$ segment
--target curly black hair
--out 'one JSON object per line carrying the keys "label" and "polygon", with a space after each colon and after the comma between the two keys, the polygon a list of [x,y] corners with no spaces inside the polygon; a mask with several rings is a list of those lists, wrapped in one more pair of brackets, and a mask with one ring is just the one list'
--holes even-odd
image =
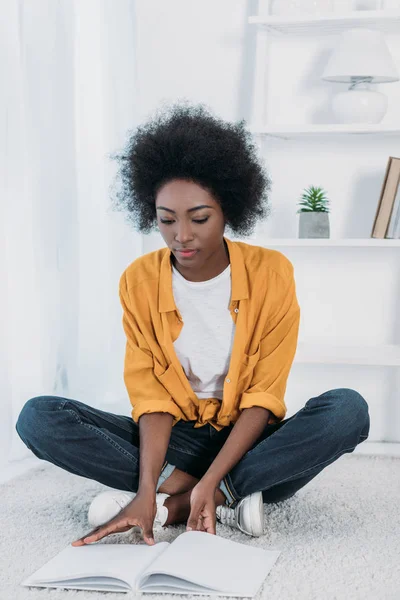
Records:
{"label": "curly black hair", "polygon": [[122,152],[110,156],[119,162],[118,179],[123,185],[116,193],[114,205],[117,210],[127,210],[127,221],[134,224],[139,232],[149,233],[157,227],[155,200],[159,189],[166,183],[174,179],[181,179],[193,182],[206,189],[220,205],[227,225],[232,231],[240,236],[246,236],[252,233],[257,220],[266,218],[270,213],[268,192],[271,186],[271,180],[257,154],[251,133],[245,129],[245,121],[230,123],[212,115],[203,104],[193,105],[185,101],[156,111],[155,116],[134,131]]}

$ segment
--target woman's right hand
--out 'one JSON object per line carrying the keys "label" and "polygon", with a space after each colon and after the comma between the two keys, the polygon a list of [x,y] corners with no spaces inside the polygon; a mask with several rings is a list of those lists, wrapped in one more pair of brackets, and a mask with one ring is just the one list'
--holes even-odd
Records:
{"label": "woman's right hand", "polygon": [[125,532],[135,526],[141,527],[143,533],[144,541],[149,545],[154,545],[153,526],[157,510],[156,501],[156,494],[147,492],[138,492],[134,499],[119,513],[109,521],[97,527],[87,534],[71,543],[72,546],[80,546],[95,542],[111,534]]}

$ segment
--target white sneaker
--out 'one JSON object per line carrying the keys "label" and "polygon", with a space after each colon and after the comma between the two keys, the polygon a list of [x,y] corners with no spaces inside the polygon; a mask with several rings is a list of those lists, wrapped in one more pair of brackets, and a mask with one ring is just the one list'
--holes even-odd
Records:
{"label": "white sneaker", "polygon": [[[91,503],[88,512],[88,521],[90,526],[95,527],[99,526],[107,522],[113,518],[135,498],[137,493],[120,490],[107,490],[96,496]],[[163,493],[157,493],[156,496],[157,511],[153,527],[162,527],[166,521],[168,516],[168,510],[164,503],[166,499],[170,495]],[[132,528],[137,531],[141,531],[141,527],[135,526]]]}
{"label": "white sneaker", "polygon": [[256,537],[263,535],[264,531],[264,514],[262,492],[255,492],[239,501],[235,508],[230,508],[225,505],[219,505],[216,509],[216,516],[218,521],[222,523],[238,529],[248,535]]}

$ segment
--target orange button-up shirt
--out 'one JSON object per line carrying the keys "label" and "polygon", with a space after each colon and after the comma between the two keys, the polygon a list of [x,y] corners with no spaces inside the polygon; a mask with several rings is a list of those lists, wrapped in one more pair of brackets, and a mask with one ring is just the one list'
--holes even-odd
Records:
{"label": "orange button-up shirt", "polygon": [[245,243],[232,241],[224,237],[229,253],[231,272],[231,295],[229,311],[236,326],[229,367],[224,382],[222,401],[216,398],[199,399],[192,389],[174,350],[173,342],[177,339],[184,324],[180,313],[175,304],[172,285],[171,249],[163,248],[139,257],[124,270],[119,283],[119,295],[123,310],[122,324],[127,337],[124,366],[124,380],[133,410],[131,414],[136,423],[144,413],[167,412],[174,416],[173,426],[181,419],[196,421],[195,428],[209,423],[217,430],[237,421],[243,409],[255,406],[263,407],[271,412],[268,423],[284,420],[287,410],[284,399],[288,376],[296,353],[300,318],[300,308],[297,300],[293,264],[279,251]]}

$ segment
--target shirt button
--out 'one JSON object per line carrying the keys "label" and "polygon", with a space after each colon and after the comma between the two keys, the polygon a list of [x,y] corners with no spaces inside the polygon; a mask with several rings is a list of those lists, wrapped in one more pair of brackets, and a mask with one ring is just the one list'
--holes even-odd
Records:
{"label": "shirt button", "polygon": [[237,309],[236,307],[234,310],[235,313],[238,313],[239,311],[238,307]]}
{"label": "shirt button", "polygon": [[226,380],[227,383],[230,383],[231,380],[228,378]]}

